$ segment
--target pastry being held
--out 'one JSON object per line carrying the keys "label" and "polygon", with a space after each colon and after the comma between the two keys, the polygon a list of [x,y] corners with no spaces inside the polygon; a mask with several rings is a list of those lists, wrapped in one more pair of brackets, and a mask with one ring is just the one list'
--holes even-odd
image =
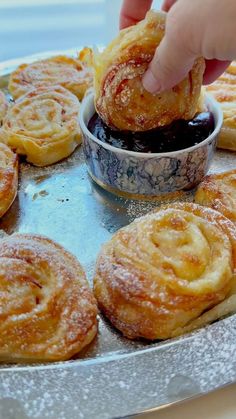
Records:
{"label": "pastry being held", "polygon": [[[235,59],[236,51],[234,38],[235,32],[236,5],[235,0],[225,0],[224,2],[217,0],[210,1],[202,0],[165,0],[162,5],[163,10],[168,11],[167,17],[165,37],[158,48],[148,70],[143,79],[144,86],[149,91],[153,93],[167,90],[173,87],[186,77],[193,65],[195,59],[202,56],[206,59],[206,69],[204,75],[204,83],[208,84],[215,80],[226,69],[229,64],[229,60]],[[136,23],[144,17],[147,10],[151,7],[152,0],[123,0],[120,19],[120,27],[123,28]]]}
{"label": "pastry being held", "polygon": [[165,13],[150,11],[144,20],[132,27],[121,31],[118,37],[99,55],[95,56],[95,106],[98,113],[107,125],[118,130],[145,131],[169,124],[173,121],[179,119],[192,119],[197,111],[205,65],[202,57],[196,60],[192,69],[184,80],[172,89],[159,94],[153,95],[145,90],[142,83],[142,78],[150,63],[157,47],[160,43],[164,35],[166,17]]}
{"label": "pastry being held", "polygon": [[113,324],[128,338],[165,339],[185,333],[215,320],[224,315],[236,310],[235,282],[236,252],[236,228],[233,223],[218,212],[195,204],[183,203],[165,207],[138,219],[128,226],[118,231],[113,237],[103,248],[98,259],[94,283],[94,291],[100,308]]}
{"label": "pastry being held", "polygon": [[205,206],[210,207],[218,211],[235,223],[236,223],[236,169],[222,173],[207,175],[198,187],[195,196],[195,202]]}
{"label": "pastry being held", "polygon": [[80,99],[81,101],[87,89],[92,86],[93,81],[92,64],[92,51],[88,48],[84,48],[79,54],[78,58],[74,58],[62,55],[57,56],[42,60],[29,64],[22,64],[11,74],[9,84],[9,90],[15,100],[34,88],[57,85],[61,85],[69,90]]}
{"label": "pastry being held", "polygon": [[0,305],[1,309],[0,316],[0,360],[9,362],[26,361],[56,361],[69,359],[80,351],[92,341],[97,332],[97,308],[95,300],[89,287],[84,273],[78,261],[69,253],[59,245],[43,236],[17,234],[0,240]]}
{"label": "pastry being held", "polygon": [[76,96],[61,86],[55,86],[51,87],[39,87],[29,92],[16,101],[16,102],[9,110],[0,131],[0,140],[6,144],[18,153],[26,156],[28,162],[32,163],[37,166],[46,166],[57,162],[70,155],[81,142],[81,133],[78,120],[79,110],[79,102]]}

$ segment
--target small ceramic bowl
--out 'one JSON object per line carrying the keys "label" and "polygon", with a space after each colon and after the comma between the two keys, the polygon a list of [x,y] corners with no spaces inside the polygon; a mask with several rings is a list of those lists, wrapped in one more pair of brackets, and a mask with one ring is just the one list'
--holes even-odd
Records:
{"label": "small ceramic bowl", "polygon": [[218,134],[219,134],[223,121],[222,111],[218,103],[211,97],[206,95],[205,102],[207,109],[213,113],[215,122],[215,128],[211,135],[203,141],[195,146],[177,151],[164,153],[142,153],[120,149],[100,141],[88,130],[87,126],[89,121],[95,112],[93,94],[89,94],[84,100],[81,106],[80,113],[80,124],[83,135],[83,149],[89,173],[94,181],[107,190],[118,195],[133,198],[150,198],[185,190],[189,190],[199,184],[207,172],[215,149]]}

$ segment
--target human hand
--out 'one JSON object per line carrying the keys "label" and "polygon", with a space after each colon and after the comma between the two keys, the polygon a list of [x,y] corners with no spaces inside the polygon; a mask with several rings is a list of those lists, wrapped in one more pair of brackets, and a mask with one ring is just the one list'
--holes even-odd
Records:
{"label": "human hand", "polygon": [[[215,79],[228,67],[229,61],[236,57],[236,46],[234,38],[236,13],[236,4],[235,0],[199,0],[190,1],[186,0],[164,0],[163,9],[168,12],[166,26],[166,34],[158,48],[151,64],[143,79],[144,87],[149,91],[153,93],[160,92],[171,88],[185,78],[192,67],[196,58],[203,56],[206,60],[206,69],[204,80],[206,84],[211,82]],[[126,26],[133,24],[142,19],[145,15],[152,2],[143,0],[125,0],[123,4],[121,18],[121,25]],[[126,23],[122,16],[126,18]]]}

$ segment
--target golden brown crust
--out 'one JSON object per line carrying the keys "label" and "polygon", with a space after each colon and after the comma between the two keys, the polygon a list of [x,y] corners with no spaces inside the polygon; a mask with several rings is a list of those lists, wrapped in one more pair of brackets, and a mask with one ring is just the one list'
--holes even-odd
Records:
{"label": "golden brown crust", "polygon": [[18,153],[26,156],[28,161],[37,166],[44,166],[55,163],[71,154],[81,141],[81,133],[78,120],[79,108],[79,102],[76,96],[61,86],[56,86],[52,87],[43,87],[34,89],[16,101],[16,102],[9,110],[3,124],[0,134],[1,141],[8,145]]}
{"label": "golden brown crust", "polygon": [[[115,326],[126,336],[130,338],[143,337],[149,339],[164,339],[181,334],[198,326],[196,318],[201,325],[213,320],[212,310],[215,309],[214,320],[217,316],[216,306],[232,294],[235,286],[234,272],[236,265],[236,229],[233,223],[218,212],[192,203],[182,203],[163,207],[158,211],[138,219],[128,226],[118,231],[113,237],[103,248],[98,259],[94,283],[94,291],[100,308]],[[204,312],[208,312],[208,316],[201,318]]]}
{"label": "golden brown crust", "polygon": [[204,69],[204,60],[200,58],[196,61],[192,70],[186,79],[172,89],[161,94],[153,95],[147,92],[142,85],[142,77],[153,57],[156,48],[164,36],[165,26],[165,13],[149,11],[145,20],[130,28],[121,31],[118,37],[99,55],[95,59],[95,102],[96,110],[107,125],[120,130],[144,131],[168,124],[177,119],[190,119],[196,114]]}
{"label": "golden brown crust", "polygon": [[8,103],[6,98],[3,92],[1,90],[0,93],[0,126],[1,126],[6,115],[8,108]]}
{"label": "golden brown crust", "polygon": [[95,300],[89,287],[84,273],[78,261],[62,247],[50,240],[41,236],[17,234],[0,240],[0,304],[1,308],[0,317],[0,359],[11,361],[35,360],[48,361],[65,360],[71,358],[92,341],[97,332],[97,308]]}
{"label": "golden brown crust", "polygon": [[93,75],[91,65],[91,57],[92,51],[88,48],[84,48],[80,53],[78,59],[62,55],[42,60],[29,64],[22,64],[11,74],[9,82],[9,90],[15,100],[16,99],[35,88],[47,86],[60,85],[68,89],[80,99],[81,101],[87,89],[92,86],[93,80]]}
{"label": "golden brown crust", "polygon": [[236,169],[229,171],[221,173],[209,175],[204,178],[203,182],[199,185],[195,195],[195,201],[200,204],[215,209],[234,222],[236,222]]}
{"label": "golden brown crust", "polygon": [[219,102],[223,110],[224,120],[222,129],[220,133],[217,145],[220,149],[221,148],[232,150],[236,150],[236,88],[236,61],[234,61],[224,73],[212,84],[206,87],[207,92],[213,95],[215,99]]}
{"label": "golden brown crust", "polygon": [[2,217],[7,211],[14,201],[17,194],[18,184],[18,158],[16,154],[12,152],[10,148],[5,145],[0,143],[0,217]]}

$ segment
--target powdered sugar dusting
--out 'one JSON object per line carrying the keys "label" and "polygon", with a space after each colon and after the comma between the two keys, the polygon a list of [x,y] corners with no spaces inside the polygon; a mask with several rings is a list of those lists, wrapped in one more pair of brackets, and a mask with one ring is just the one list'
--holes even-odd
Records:
{"label": "powdered sugar dusting", "polygon": [[129,218],[129,222],[132,222],[134,219],[153,211],[157,210],[160,206],[179,201],[179,200],[184,201],[192,201],[193,199],[193,192],[189,192],[181,193],[182,192],[174,194],[168,196],[168,194],[161,197],[152,201],[146,201],[132,200],[126,201],[127,203],[127,214]]}
{"label": "powdered sugar dusting", "polygon": [[[14,374],[9,370],[2,370],[1,375],[0,390],[1,394],[0,407],[5,405],[5,412],[9,402],[16,413],[22,413],[16,417],[29,418],[48,418],[52,419],[85,418],[107,419],[136,413],[155,406],[159,406],[207,392],[224,384],[232,382],[236,379],[236,320],[233,316],[188,336],[188,338],[183,338],[157,345],[152,345],[144,351],[133,352],[133,356],[112,354],[102,358],[95,363],[91,361],[81,361],[77,363],[67,363],[67,366],[62,365],[34,368],[19,368],[14,370]],[[4,419],[11,418],[6,415]]]}

